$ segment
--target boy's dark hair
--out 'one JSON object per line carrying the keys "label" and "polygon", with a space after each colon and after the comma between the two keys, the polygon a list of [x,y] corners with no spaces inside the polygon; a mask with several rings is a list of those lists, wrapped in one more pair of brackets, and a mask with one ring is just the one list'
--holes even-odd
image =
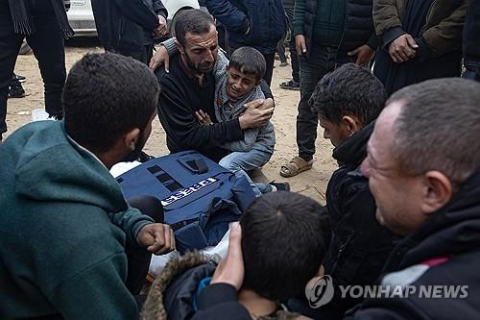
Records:
{"label": "boy's dark hair", "polygon": [[184,46],[186,45],[185,40],[186,33],[190,32],[194,34],[203,34],[209,32],[212,26],[215,26],[215,23],[211,15],[201,10],[197,9],[190,9],[181,12],[176,19],[174,27],[175,33],[176,38],[178,42]]}
{"label": "boy's dark hair", "polygon": [[314,111],[327,120],[335,124],[340,124],[342,117],[346,115],[356,116],[363,126],[376,119],[385,105],[387,94],[382,83],[368,70],[356,65],[351,62],[342,66],[330,73],[324,76],[317,86],[309,101],[310,106],[314,107]]}
{"label": "boy's dark hair", "polygon": [[131,58],[111,53],[104,54],[87,54],[71,68],[63,90],[63,101],[65,128],[67,134],[80,144],[95,152],[106,152],[117,142],[119,138],[129,130],[136,128],[144,130],[155,111],[160,90],[157,79],[147,66]]}
{"label": "boy's dark hair", "polygon": [[253,201],[246,210],[240,222],[242,229],[242,248],[245,267],[245,278],[243,284],[243,288],[252,290],[261,296],[273,301],[283,301],[303,291],[307,283],[318,271],[326,252],[329,238],[328,225],[328,219],[322,206],[308,197],[293,193],[281,191],[267,194]]}
{"label": "boy's dark hair", "polygon": [[262,79],[266,71],[266,62],[264,56],[257,50],[251,47],[240,47],[233,52],[230,58],[229,67],[233,67],[237,69],[241,72],[245,74],[253,74],[256,78],[258,80]]}

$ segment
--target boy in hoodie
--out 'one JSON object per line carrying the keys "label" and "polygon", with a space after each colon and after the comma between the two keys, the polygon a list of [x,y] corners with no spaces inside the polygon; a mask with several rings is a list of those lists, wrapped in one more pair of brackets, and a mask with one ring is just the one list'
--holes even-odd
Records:
{"label": "boy in hoodie", "polygon": [[309,102],[317,113],[320,125],[324,131],[324,138],[330,140],[334,147],[333,158],[337,160],[339,167],[333,174],[328,184],[326,194],[327,209],[332,227],[332,238],[324,261],[325,273],[332,277],[336,295],[330,303],[318,309],[301,310],[303,314],[316,318],[341,319],[346,311],[363,300],[341,296],[340,285],[371,285],[379,277],[384,263],[393,247],[393,235],[375,219],[376,208],[375,201],[368,187],[368,180],[359,172],[359,167],[367,155],[366,144],[373,130],[374,121],[383,109],[387,96],[384,88],[380,81],[369,71],[350,62],[323,77],[318,84]]}
{"label": "boy in hoodie", "polygon": [[[147,251],[159,254],[174,250],[175,244],[172,231],[169,226],[159,223],[128,204],[118,184],[109,171],[114,164],[125,159],[136,158],[151,133],[151,123],[155,117],[159,88],[156,78],[145,65],[132,59],[109,53],[100,55],[87,55],[72,67],[65,85],[63,96],[64,121],[41,121],[28,124],[12,133],[0,147],[0,181],[0,201],[2,209],[0,215],[0,319],[134,319],[137,314],[137,304],[133,295],[137,293],[146,274],[142,276],[138,270],[148,270],[150,255]],[[135,261],[145,262],[144,255],[138,255],[141,250],[148,255],[146,264],[134,269]]]}
{"label": "boy in hoodie", "polygon": [[[246,210],[240,222],[240,226],[232,226],[230,238],[230,251],[237,242],[241,232],[241,246],[245,268],[245,276],[238,295],[238,300],[254,318],[278,318],[287,319],[294,316],[279,303],[293,296],[303,292],[307,283],[319,270],[327,247],[328,235],[328,225],[322,206],[310,198],[297,194],[285,192],[277,192],[268,194],[256,199]],[[147,299],[143,313],[144,319],[189,319],[202,309],[203,302],[200,297],[202,290],[208,290],[210,281],[215,282],[217,265],[194,252],[169,263],[154,282]],[[223,261],[217,269],[222,269]]]}

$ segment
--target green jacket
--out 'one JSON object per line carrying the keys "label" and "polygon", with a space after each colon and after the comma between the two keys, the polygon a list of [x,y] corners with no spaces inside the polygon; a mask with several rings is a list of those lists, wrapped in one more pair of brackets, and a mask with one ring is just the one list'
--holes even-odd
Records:
{"label": "green jacket", "polygon": [[[436,0],[430,9],[424,26],[420,41],[424,41],[430,53],[433,57],[438,57],[455,50],[461,49],[462,45],[462,33],[466,12],[467,0]],[[404,16],[407,0],[374,0],[373,13],[373,20],[376,33],[380,38],[384,44],[388,44],[396,38],[405,33],[402,29],[402,21]],[[423,43],[419,43],[420,47]]]}
{"label": "green jacket", "polygon": [[127,263],[124,247],[126,242],[134,242],[141,227],[152,222],[151,218],[128,206],[120,188],[105,166],[90,153],[72,142],[65,133],[63,122],[44,121],[29,124],[17,130],[0,145],[0,288],[0,319],[45,317],[51,319],[134,319],[137,312],[136,302],[124,284],[127,274]]}

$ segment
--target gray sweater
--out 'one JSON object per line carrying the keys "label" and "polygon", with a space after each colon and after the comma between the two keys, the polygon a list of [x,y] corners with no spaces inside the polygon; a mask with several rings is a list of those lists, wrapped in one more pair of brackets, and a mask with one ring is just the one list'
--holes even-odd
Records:
{"label": "gray sweater", "polygon": [[[227,75],[226,71],[229,61],[221,50],[219,50],[217,60],[214,69],[214,73],[216,86],[215,91],[215,114],[218,122],[223,122],[237,118],[245,111],[244,105],[248,102],[258,99],[264,99],[265,97],[259,85],[255,87],[252,91],[240,99],[236,101],[233,107],[228,103],[229,99],[226,89],[227,87]],[[236,152],[247,152],[254,149],[273,153],[275,142],[275,134],[273,125],[270,121],[266,124],[259,128],[250,129],[244,130],[244,139],[226,143],[221,146],[225,149]]]}

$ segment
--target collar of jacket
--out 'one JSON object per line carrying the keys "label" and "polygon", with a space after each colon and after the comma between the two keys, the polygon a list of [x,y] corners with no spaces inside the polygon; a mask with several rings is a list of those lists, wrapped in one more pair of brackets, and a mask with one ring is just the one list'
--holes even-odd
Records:
{"label": "collar of jacket", "polygon": [[373,131],[374,125],[374,121],[372,121],[337,147],[333,151],[333,158],[337,160],[338,164],[342,166],[348,165],[346,166],[358,167],[367,155],[366,148],[367,143]]}
{"label": "collar of jacket", "polygon": [[459,190],[447,204],[432,215],[415,231],[401,241],[392,253],[383,271],[387,271],[402,269],[415,264],[438,257],[446,257],[480,250],[480,168],[465,181],[461,185]]}

